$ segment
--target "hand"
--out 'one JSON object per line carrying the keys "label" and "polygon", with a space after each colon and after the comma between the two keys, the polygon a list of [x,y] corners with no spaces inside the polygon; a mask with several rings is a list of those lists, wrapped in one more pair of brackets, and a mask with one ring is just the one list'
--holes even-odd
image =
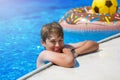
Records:
{"label": "hand", "polygon": [[65,53],[69,53],[72,54],[71,50],[67,48],[63,48],[62,52],[63,50],[63,53],[67,54]]}

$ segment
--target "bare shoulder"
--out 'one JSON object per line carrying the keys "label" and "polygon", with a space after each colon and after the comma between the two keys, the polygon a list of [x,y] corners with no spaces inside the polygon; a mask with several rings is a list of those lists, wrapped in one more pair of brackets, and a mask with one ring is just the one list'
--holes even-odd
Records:
{"label": "bare shoulder", "polygon": [[39,59],[44,59],[44,58],[46,54],[47,52],[48,54],[47,50],[42,51],[39,55],[38,58]]}
{"label": "bare shoulder", "polygon": [[70,44],[67,44],[63,46],[65,47],[64,48],[74,49],[72,48],[74,47]]}
{"label": "bare shoulder", "polygon": [[44,65],[44,58],[43,60],[44,56],[43,58],[44,54],[44,51],[42,51],[38,56],[36,63],[36,66],[37,68],[43,65]]}

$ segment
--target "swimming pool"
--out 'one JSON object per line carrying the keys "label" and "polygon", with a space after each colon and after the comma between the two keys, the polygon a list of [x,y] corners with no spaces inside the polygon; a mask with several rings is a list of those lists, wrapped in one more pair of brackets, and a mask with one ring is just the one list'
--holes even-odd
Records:
{"label": "swimming pool", "polygon": [[[39,32],[41,28],[41,25],[45,24],[49,22],[55,21],[59,21],[59,20],[64,14],[64,13],[72,8],[74,8],[80,6],[87,6],[91,5],[92,0],[86,1],[85,3],[85,0],[76,0],[78,1],[72,0],[65,0],[67,1],[61,0],[14,0],[16,1],[12,0],[11,1],[10,3],[9,0],[1,0],[0,3],[0,76],[1,74],[0,79],[3,80],[14,80],[35,69],[36,69],[36,59],[40,51],[42,51],[44,48],[41,46],[40,41],[40,37]],[[120,32],[119,30],[115,30],[117,31],[98,31],[88,32],[90,31],[84,32],[74,32],[64,31],[65,33],[64,37],[65,39],[65,43],[72,43],[80,41],[92,39],[92,40],[97,41],[112,35]]]}

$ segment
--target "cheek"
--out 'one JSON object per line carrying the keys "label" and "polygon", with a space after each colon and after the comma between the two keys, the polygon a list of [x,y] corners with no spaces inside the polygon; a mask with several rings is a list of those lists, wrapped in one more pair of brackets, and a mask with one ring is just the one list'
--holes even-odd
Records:
{"label": "cheek", "polygon": [[55,49],[54,48],[54,45],[52,44],[47,44],[46,47],[46,49],[51,50]]}
{"label": "cheek", "polygon": [[64,42],[62,42],[61,45],[61,47],[64,47]]}

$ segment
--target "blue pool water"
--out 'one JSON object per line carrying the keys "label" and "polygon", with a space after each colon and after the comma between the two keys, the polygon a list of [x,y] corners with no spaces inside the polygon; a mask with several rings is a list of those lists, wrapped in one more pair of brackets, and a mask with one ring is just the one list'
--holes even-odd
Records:
{"label": "blue pool water", "polygon": [[[0,0],[0,80],[15,80],[20,77],[33,70],[36,69],[36,59],[40,52],[41,51],[44,49],[41,45],[40,42],[40,30],[42,25],[53,21],[57,21],[58,22],[61,17],[69,10],[73,8],[85,6],[90,6],[92,2],[92,0],[9,0]],[[91,40],[98,41],[107,37],[115,34],[120,32],[119,30],[115,30],[117,31],[103,31],[83,32],[74,32],[64,31],[65,33],[64,37],[65,39],[65,43],[72,43],[81,41],[86,40]],[[118,1],[119,3],[120,5],[120,1]]]}

